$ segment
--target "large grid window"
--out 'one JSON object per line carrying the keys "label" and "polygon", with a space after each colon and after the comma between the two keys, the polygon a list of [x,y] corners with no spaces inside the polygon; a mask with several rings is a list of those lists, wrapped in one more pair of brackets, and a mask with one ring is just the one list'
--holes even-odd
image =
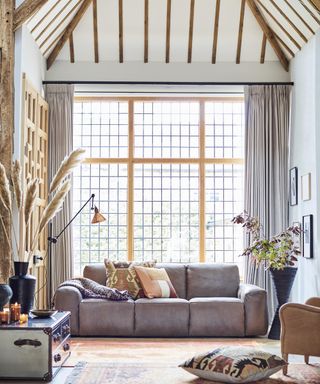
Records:
{"label": "large grid window", "polygon": [[98,225],[91,225],[91,212],[88,206],[75,222],[74,235],[75,271],[80,274],[85,264],[102,262],[105,257],[121,260],[154,260],[168,262],[195,262],[199,261],[240,263],[238,255],[242,247],[242,230],[231,224],[232,217],[242,210],[243,181],[243,102],[241,98],[226,98],[177,99],[161,98],[136,99],[132,98],[103,99],[76,99],[74,111],[74,147],[84,147],[87,152],[87,160],[74,173],[74,207],[75,213],[94,192],[101,212],[108,220]]}

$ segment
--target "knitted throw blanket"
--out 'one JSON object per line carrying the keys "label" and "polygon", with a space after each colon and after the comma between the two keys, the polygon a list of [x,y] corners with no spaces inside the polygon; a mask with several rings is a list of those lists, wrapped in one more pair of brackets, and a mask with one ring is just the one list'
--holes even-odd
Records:
{"label": "knitted throw blanket", "polygon": [[59,287],[74,287],[78,289],[84,299],[91,298],[102,299],[106,299],[116,301],[124,301],[132,298],[127,291],[120,291],[116,289],[101,285],[94,281],[90,279],[86,278],[75,278],[66,281],[59,285]]}

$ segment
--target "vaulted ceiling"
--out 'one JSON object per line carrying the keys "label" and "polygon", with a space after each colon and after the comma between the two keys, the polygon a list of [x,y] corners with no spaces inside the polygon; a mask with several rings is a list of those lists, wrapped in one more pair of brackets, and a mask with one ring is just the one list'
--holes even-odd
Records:
{"label": "vaulted ceiling", "polygon": [[289,61],[315,33],[320,25],[320,0],[48,0],[28,22],[28,27],[47,61],[48,69],[57,60],[75,62],[164,62],[168,63],[183,62],[202,62],[214,64],[218,62],[263,62],[279,60],[285,69],[288,70]]}

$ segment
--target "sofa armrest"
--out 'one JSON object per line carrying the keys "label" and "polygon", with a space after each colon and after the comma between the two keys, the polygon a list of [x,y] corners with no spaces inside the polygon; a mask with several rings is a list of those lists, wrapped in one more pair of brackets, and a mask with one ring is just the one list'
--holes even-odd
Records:
{"label": "sofa armrest", "polygon": [[82,299],[81,293],[74,287],[67,286],[58,288],[55,294],[54,300],[54,304],[56,309],[62,311],[71,311],[71,335],[79,335],[79,305]]}
{"label": "sofa armrest", "polygon": [[314,306],[316,307],[320,307],[320,297],[312,297],[308,299],[305,304],[308,305]]}
{"label": "sofa armrest", "polygon": [[244,303],[245,317],[245,336],[252,336],[263,335],[267,333],[268,325],[267,300],[267,294],[265,290],[255,285],[247,284],[240,283],[238,294],[238,298]]}

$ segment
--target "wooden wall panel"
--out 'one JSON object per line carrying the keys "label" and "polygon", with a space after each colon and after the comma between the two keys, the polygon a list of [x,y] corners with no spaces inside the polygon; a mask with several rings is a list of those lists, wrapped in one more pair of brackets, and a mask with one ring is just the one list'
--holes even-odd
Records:
{"label": "wooden wall panel", "polygon": [[[32,214],[27,237],[28,245],[31,242],[46,204],[48,192],[48,105],[47,103],[24,76],[23,87],[24,97],[22,127],[22,149],[21,160],[24,173],[24,177],[26,184],[30,179],[39,178],[39,190],[35,208]],[[37,292],[35,305],[39,308],[43,308],[47,306],[46,289],[46,273],[47,235],[47,231],[43,231],[38,241],[36,249],[35,255],[42,258],[37,264],[33,264],[32,273],[37,279]]]}

